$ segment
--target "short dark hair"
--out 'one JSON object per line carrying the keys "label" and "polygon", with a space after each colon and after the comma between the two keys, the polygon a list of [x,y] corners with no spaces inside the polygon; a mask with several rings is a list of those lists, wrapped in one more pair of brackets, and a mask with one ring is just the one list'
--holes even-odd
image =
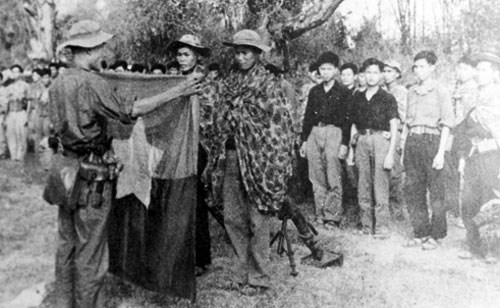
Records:
{"label": "short dark hair", "polygon": [[151,72],[153,72],[155,70],[159,69],[164,74],[166,73],[166,69],[165,65],[158,63],[156,63],[151,66]]}
{"label": "short dark hair", "polygon": [[178,62],[176,61],[172,61],[168,63],[167,66],[167,70],[169,70],[173,68],[178,69],[180,69],[180,66]]}
{"label": "short dark hair", "polygon": [[365,60],[362,65],[362,71],[365,72],[368,67],[373,66],[373,65],[378,67],[381,72],[384,70],[384,66],[385,66],[383,62],[375,58],[369,58]]}
{"label": "short dark hair", "polygon": [[345,71],[343,70],[351,69],[354,75],[358,73],[358,67],[353,63],[351,62],[343,64],[340,68],[340,72]]}
{"label": "short dark hair", "polygon": [[24,71],[23,67],[22,66],[18,64],[15,64],[10,67],[11,72],[14,68],[18,68],[21,73],[25,72]]}
{"label": "short dark hair", "polygon": [[145,71],[147,71],[147,69],[145,65],[138,63],[134,63],[131,68],[131,72],[137,72],[141,73]]}
{"label": "short dark hair", "polygon": [[322,53],[318,58],[315,65],[318,69],[323,64],[327,63],[331,64],[336,68],[338,68],[339,64],[339,59],[338,55],[330,51],[329,51]]}
{"label": "short dark hair", "polygon": [[42,69],[33,69],[32,72],[32,74],[37,73],[35,74],[41,75],[41,73]]}
{"label": "short dark hair", "polygon": [[122,67],[126,72],[128,68],[128,65],[126,61],[122,60],[117,60],[113,65],[113,69],[115,69],[119,67]]}
{"label": "short dark hair", "polygon": [[207,66],[207,70],[210,71],[220,71],[220,66],[219,64],[214,62],[215,63],[211,63]]}
{"label": "short dark hair", "polygon": [[48,75],[49,77],[51,74],[50,69],[46,68],[47,69],[43,69],[39,70],[39,73],[41,77]]}
{"label": "short dark hair", "polygon": [[438,59],[434,51],[428,50],[424,50],[419,52],[415,55],[414,59],[414,63],[415,62],[419,60],[424,59],[426,60],[428,64],[433,65],[435,65],[436,64]]}

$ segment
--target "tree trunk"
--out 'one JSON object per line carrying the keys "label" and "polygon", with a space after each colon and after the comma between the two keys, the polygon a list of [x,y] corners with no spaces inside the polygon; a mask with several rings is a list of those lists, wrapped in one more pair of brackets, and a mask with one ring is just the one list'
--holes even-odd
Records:
{"label": "tree trunk", "polygon": [[25,2],[24,7],[25,11],[27,14],[33,29],[34,37],[30,40],[31,50],[28,56],[32,59],[38,59],[48,61],[55,59],[54,52],[55,48],[54,43],[55,17],[55,5],[54,0],[33,0],[30,2]]}
{"label": "tree trunk", "polygon": [[[270,10],[257,10],[257,8],[253,8],[253,12],[259,15],[259,25],[258,30],[267,44],[271,43],[276,47],[277,51],[283,58],[283,69],[288,70],[290,65],[288,47],[287,41],[292,40],[313,29],[325,23],[333,14],[338,7],[344,0],[313,0],[303,4],[299,14],[293,15],[289,15],[283,14],[279,17],[285,16],[287,18],[276,18],[270,15],[277,14],[276,7],[272,13]],[[252,11],[252,6],[249,7]]]}

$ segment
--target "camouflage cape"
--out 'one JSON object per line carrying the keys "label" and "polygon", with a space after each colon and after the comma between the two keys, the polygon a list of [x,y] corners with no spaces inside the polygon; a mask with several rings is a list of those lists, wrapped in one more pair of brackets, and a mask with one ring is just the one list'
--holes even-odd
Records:
{"label": "camouflage cape", "polygon": [[201,96],[201,138],[203,147],[208,151],[208,163],[203,175],[205,186],[209,193],[207,199],[209,206],[222,210],[222,186],[224,175],[226,152],[225,144],[230,136],[234,137],[240,169],[245,190],[252,204],[258,207],[260,211],[270,213],[277,211],[280,207],[286,192],[287,182],[292,173],[293,140],[294,135],[290,103],[279,79],[267,72],[261,63],[257,63],[252,69],[245,73],[233,71],[223,80],[212,84]]}

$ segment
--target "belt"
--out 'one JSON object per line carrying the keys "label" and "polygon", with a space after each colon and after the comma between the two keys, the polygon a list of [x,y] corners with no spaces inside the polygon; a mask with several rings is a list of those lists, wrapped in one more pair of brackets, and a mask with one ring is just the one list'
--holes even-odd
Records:
{"label": "belt", "polygon": [[326,123],[319,121],[321,122],[319,122],[314,126],[321,127],[331,126],[329,125],[334,126],[335,126],[334,124],[330,124]]}
{"label": "belt", "polygon": [[441,133],[441,131],[437,128],[430,127],[426,126],[414,126],[409,129],[410,134],[421,134],[440,135]]}
{"label": "belt", "polygon": [[358,133],[362,135],[371,135],[377,133],[382,133],[387,131],[380,130],[370,129],[360,129],[359,131],[358,129]]}

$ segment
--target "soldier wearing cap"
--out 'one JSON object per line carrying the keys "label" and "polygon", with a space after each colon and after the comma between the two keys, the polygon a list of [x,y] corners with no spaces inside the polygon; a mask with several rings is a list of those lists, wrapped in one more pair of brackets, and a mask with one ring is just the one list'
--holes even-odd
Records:
{"label": "soldier wearing cap", "polygon": [[14,81],[5,88],[6,97],[8,105],[7,108],[7,114],[5,119],[7,144],[11,159],[17,161],[23,161],[27,152],[28,132],[28,112],[31,108],[31,91],[30,87],[21,77],[24,68],[17,64],[11,67],[11,77]]}
{"label": "soldier wearing cap", "polygon": [[309,179],[312,183],[315,202],[315,218],[318,223],[335,225],[339,224],[342,218],[342,201],[343,191],[341,177],[342,172],[340,160],[346,158],[350,136],[351,124],[348,119],[350,91],[338,83],[334,78],[338,72],[339,59],[337,55],[331,52],[325,52],[318,57],[315,65],[323,82],[317,85],[310,90],[304,118],[301,137],[302,141],[301,155],[307,158],[309,166]]}
{"label": "soldier wearing cap", "polygon": [[199,88],[197,80],[190,80],[153,97],[135,101],[129,108],[120,102],[110,85],[93,71],[99,71],[104,53],[105,44],[114,36],[101,30],[99,24],[93,21],[87,20],[75,23],[69,31],[65,42],[58,46],[59,50],[66,48],[70,49],[73,55],[73,66],[57,77],[49,91],[50,99],[49,104],[50,116],[54,129],[54,136],[51,141],[57,140],[57,150],[44,193],[44,199],[51,204],[58,206],[58,245],[56,257],[56,277],[57,307],[99,308],[105,306],[106,297],[103,280],[108,268],[107,227],[113,194],[113,179],[109,173],[101,173],[103,186],[93,184],[94,178],[87,181],[76,180],[82,177],[83,161],[109,169],[108,163],[112,162],[109,153],[111,145],[106,127],[109,119],[114,119],[124,122],[131,122],[137,117],[151,112],[174,98],[195,93]]}
{"label": "soldier wearing cap", "polygon": [[292,120],[289,103],[280,80],[266,70],[259,58],[262,52],[268,52],[271,48],[264,43],[257,32],[250,30],[243,30],[234,34],[232,41],[223,44],[234,48],[235,65],[229,75],[218,83],[219,91],[213,102],[213,114],[210,129],[206,129],[204,139],[209,150],[207,167],[204,173],[204,181],[209,189],[209,206],[223,207],[224,224],[239,261],[239,270],[236,278],[238,283],[264,289],[271,287],[268,267],[270,250],[269,246],[270,224],[271,215],[279,209],[285,197],[287,180],[291,175],[292,167],[293,143]]}
{"label": "soldier wearing cap", "polygon": [[[201,179],[201,175],[207,163],[207,154],[208,149],[203,148],[203,141],[201,141],[198,150],[198,187],[197,196],[196,219],[196,274],[199,275],[203,274],[211,263],[211,246],[207,205],[205,199],[205,195]],[[200,38],[194,35],[186,34],[169,44],[167,50],[173,53],[179,66],[180,73],[186,77],[195,73],[205,73],[205,68],[201,62],[202,58],[209,58],[211,53],[211,49],[202,45]],[[197,115],[194,117],[201,120],[200,126],[202,130],[205,127],[204,116],[200,116],[200,107],[198,97],[194,96],[191,99],[193,103],[193,112]]]}
{"label": "soldier wearing cap", "polygon": [[[500,57],[491,53],[479,53],[471,56],[471,60],[477,64],[476,68],[478,92],[475,98],[474,106],[461,123],[455,130],[456,149],[460,157],[466,159],[459,168],[464,175],[464,189],[462,195],[462,218],[466,231],[466,245],[467,249],[458,256],[467,260],[473,257],[483,258],[486,256],[486,262],[496,262],[495,258],[489,255],[481,240],[479,231],[480,223],[475,217],[480,211],[482,206],[492,199],[499,198],[500,177],[500,99],[498,95],[500,91],[500,85],[495,81],[499,75]],[[498,218],[492,215],[485,220],[496,220],[498,226]],[[493,212],[499,213],[498,209]]]}
{"label": "soldier wearing cap", "polygon": [[[475,80],[475,63],[470,56],[465,55],[459,59],[456,68],[456,85],[452,95],[453,112],[455,117],[455,122],[453,128],[460,124],[473,107],[476,102],[475,98],[477,95],[477,84]],[[454,217],[459,217],[460,213],[460,204],[459,199],[461,180],[462,175],[458,172],[459,158],[453,150],[454,140],[454,134],[452,129],[446,149],[445,166],[444,165],[445,177],[445,189],[446,193],[445,200],[448,209]]]}
{"label": "soldier wearing cap", "polygon": [[[397,102],[399,118],[398,121],[398,134],[397,139],[399,143],[401,133],[405,120],[407,105],[407,99],[408,89],[397,82],[402,78],[402,71],[401,64],[395,60],[389,60],[384,62],[384,79],[385,89],[394,96]],[[392,216],[396,219],[404,219],[403,202],[403,168],[401,160],[402,149],[398,149],[395,154],[394,166],[391,173],[390,190],[390,208]]]}

